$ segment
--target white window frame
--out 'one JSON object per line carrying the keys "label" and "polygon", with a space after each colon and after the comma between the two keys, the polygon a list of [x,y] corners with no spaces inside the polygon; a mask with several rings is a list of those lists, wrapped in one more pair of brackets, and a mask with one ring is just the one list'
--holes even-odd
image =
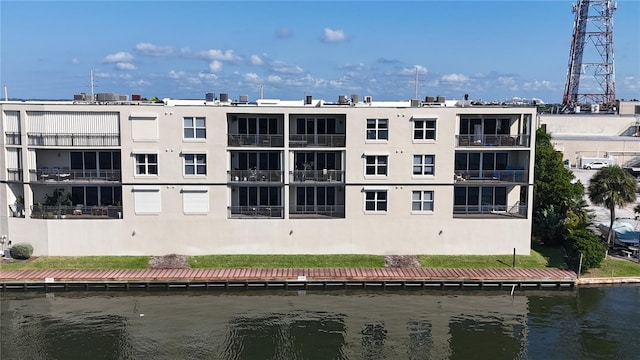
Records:
{"label": "white window frame", "polygon": [[[434,190],[413,190],[411,193],[411,214],[433,214],[435,205],[434,198]],[[425,209],[425,204],[428,205],[430,204],[431,209]],[[418,209],[415,208],[415,205],[418,205]],[[431,196],[429,200],[427,195]]]}
{"label": "white window frame", "polygon": [[137,214],[144,215],[148,214],[149,215],[159,214],[161,211],[161,196],[160,187],[137,186],[132,189],[134,201],[134,212]]}
{"label": "white window frame", "polygon": [[[154,152],[133,152],[134,172],[134,177],[158,177],[159,173],[159,158],[158,153]],[[155,163],[149,161],[149,155],[155,155],[156,159]],[[149,167],[155,165],[156,172],[150,174]],[[139,166],[144,166],[145,172],[141,173],[138,172]],[[142,163],[138,161],[138,156],[144,156],[144,162]]]}
{"label": "white window frame", "polygon": [[[412,130],[413,130],[412,137],[413,142],[435,142],[437,138],[437,118],[433,117],[427,117],[423,118],[422,117],[418,118],[412,118],[413,125]],[[426,135],[432,130],[434,136],[430,137]],[[420,131],[422,135],[419,137],[415,136],[417,131]],[[427,126],[428,122],[433,122],[433,126]],[[418,127],[419,122],[423,126]]]}
{"label": "white window frame", "polygon": [[[183,139],[193,141],[202,141],[206,140],[207,136],[206,131],[206,117],[198,117],[194,116],[190,117],[186,115],[183,119]],[[185,133],[187,130],[191,130],[193,132],[193,136],[187,137]],[[204,131],[203,136],[198,136],[198,131]],[[198,120],[202,120],[203,124],[202,126],[198,126]],[[186,121],[191,121],[192,125],[187,127]]]}
{"label": "white window frame", "polygon": [[[426,177],[431,178],[435,176],[435,154],[414,154],[412,158],[412,177],[419,177],[424,178]],[[421,162],[415,163],[418,156]],[[428,164],[427,159],[431,158],[432,162]],[[416,169],[420,168],[420,173],[416,173]],[[427,172],[430,168],[431,172]]]}
{"label": "white window frame", "polygon": [[[387,214],[389,207],[389,196],[388,189],[367,188],[363,190],[363,207],[364,213],[369,214]],[[375,206],[373,210],[367,210],[367,204],[371,203]],[[369,199],[367,194],[373,194],[373,199]],[[384,199],[379,198],[381,194],[384,194]],[[384,209],[379,208],[384,203]]]}
{"label": "white window frame", "polygon": [[[383,118],[366,118],[365,141],[368,142],[378,142],[387,143],[389,140],[389,119]],[[386,132],[386,138],[381,138],[381,134]],[[369,133],[374,134],[374,138],[369,138]],[[373,126],[370,128],[370,122],[373,122]]]}
{"label": "white window frame", "polygon": [[[389,173],[389,154],[364,154],[364,177],[387,177]],[[373,168],[374,172],[373,174],[368,174],[367,171],[368,168]],[[385,168],[384,173],[380,173],[380,168]],[[373,159],[373,163],[369,164],[369,159]],[[384,163],[379,160],[385,159]]]}
{"label": "white window frame", "polygon": [[[207,154],[199,152],[186,152],[182,154],[183,160],[183,175],[186,177],[207,177]],[[187,166],[194,166],[194,174],[188,174],[187,172]],[[197,160],[198,156],[204,156],[204,163],[199,164]],[[204,167],[204,173],[199,175],[198,171],[198,167]],[[193,163],[187,163],[189,157],[193,157]]]}
{"label": "white window frame", "polygon": [[184,214],[208,214],[210,210],[209,203],[209,189],[205,187],[185,187],[181,190],[182,196],[182,200],[183,210]]}

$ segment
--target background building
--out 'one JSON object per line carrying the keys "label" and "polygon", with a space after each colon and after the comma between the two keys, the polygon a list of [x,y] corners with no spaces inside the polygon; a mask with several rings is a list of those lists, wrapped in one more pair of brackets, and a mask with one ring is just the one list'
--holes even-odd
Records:
{"label": "background building", "polygon": [[536,111],[534,107],[469,106],[469,102],[426,97],[424,101],[376,102],[370,97],[342,96],[334,103],[307,97],[301,101],[261,100],[249,102],[246,96],[231,101],[227,94],[207,94],[205,100],[165,100],[161,103],[150,103],[113,94],[98,94],[95,102],[78,95],[74,102],[0,102],[4,135],[2,147],[5,172],[2,177],[0,229],[11,241],[33,243],[36,255],[235,254],[339,254],[511,254],[530,254],[534,142]]}

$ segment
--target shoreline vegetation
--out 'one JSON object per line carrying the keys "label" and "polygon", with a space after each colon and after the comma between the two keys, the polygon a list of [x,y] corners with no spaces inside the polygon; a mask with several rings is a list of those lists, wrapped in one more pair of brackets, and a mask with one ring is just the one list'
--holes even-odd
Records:
{"label": "shoreline vegetation", "polygon": [[[167,255],[163,257],[143,256],[100,256],[60,257],[54,256],[34,257],[28,260],[5,260],[0,263],[0,270],[72,269],[146,269],[164,258],[172,268],[176,267],[175,261],[178,256],[184,262],[183,267],[203,268],[382,268],[389,265],[389,258],[381,255],[216,255],[194,256]],[[514,259],[512,255],[489,255],[485,256],[475,255],[462,256],[438,255],[419,255],[413,258],[418,260],[410,265],[398,264],[390,266],[418,266],[426,268],[469,268],[473,269],[492,268],[508,268],[513,266]],[[529,256],[515,255],[515,267],[524,269],[551,268],[567,269],[561,249],[540,247],[532,250]],[[599,268],[592,269],[581,276],[589,278],[612,277],[640,277],[640,263],[611,257],[607,257]],[[161,262],[158,268],[163,268]]]}

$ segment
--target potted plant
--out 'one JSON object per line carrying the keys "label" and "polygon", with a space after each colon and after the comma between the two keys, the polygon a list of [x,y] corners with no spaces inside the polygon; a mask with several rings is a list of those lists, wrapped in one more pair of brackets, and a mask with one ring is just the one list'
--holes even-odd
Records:
{"label": "potted plant", "polygon": [[15,200],[16,216],[21,217],[24,215],[24,198],[22,195],[18,195]]}

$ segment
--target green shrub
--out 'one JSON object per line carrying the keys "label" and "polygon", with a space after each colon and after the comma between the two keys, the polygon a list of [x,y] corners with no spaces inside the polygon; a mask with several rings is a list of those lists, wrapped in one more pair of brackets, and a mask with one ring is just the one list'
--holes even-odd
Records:
{"label": "green shrub", "polygon": [[580,262],[580,255],[583,254],[581,272],[583,273],[592,268],[598,268],[604,259],[606,254],[607,244],[604,242],[596,235],[587,229],[576,229],[566,237],[566,246],[569,259],[568,260],[569,265],[577,272]]}
{"label": "green shrub", "polygon": [[31,244],[27,243],[16,243],[18,244],[14,244],[11,248],[11,257],[15,259],[20,259],[25,260],[30,258],[33,253],[33,247]]}

